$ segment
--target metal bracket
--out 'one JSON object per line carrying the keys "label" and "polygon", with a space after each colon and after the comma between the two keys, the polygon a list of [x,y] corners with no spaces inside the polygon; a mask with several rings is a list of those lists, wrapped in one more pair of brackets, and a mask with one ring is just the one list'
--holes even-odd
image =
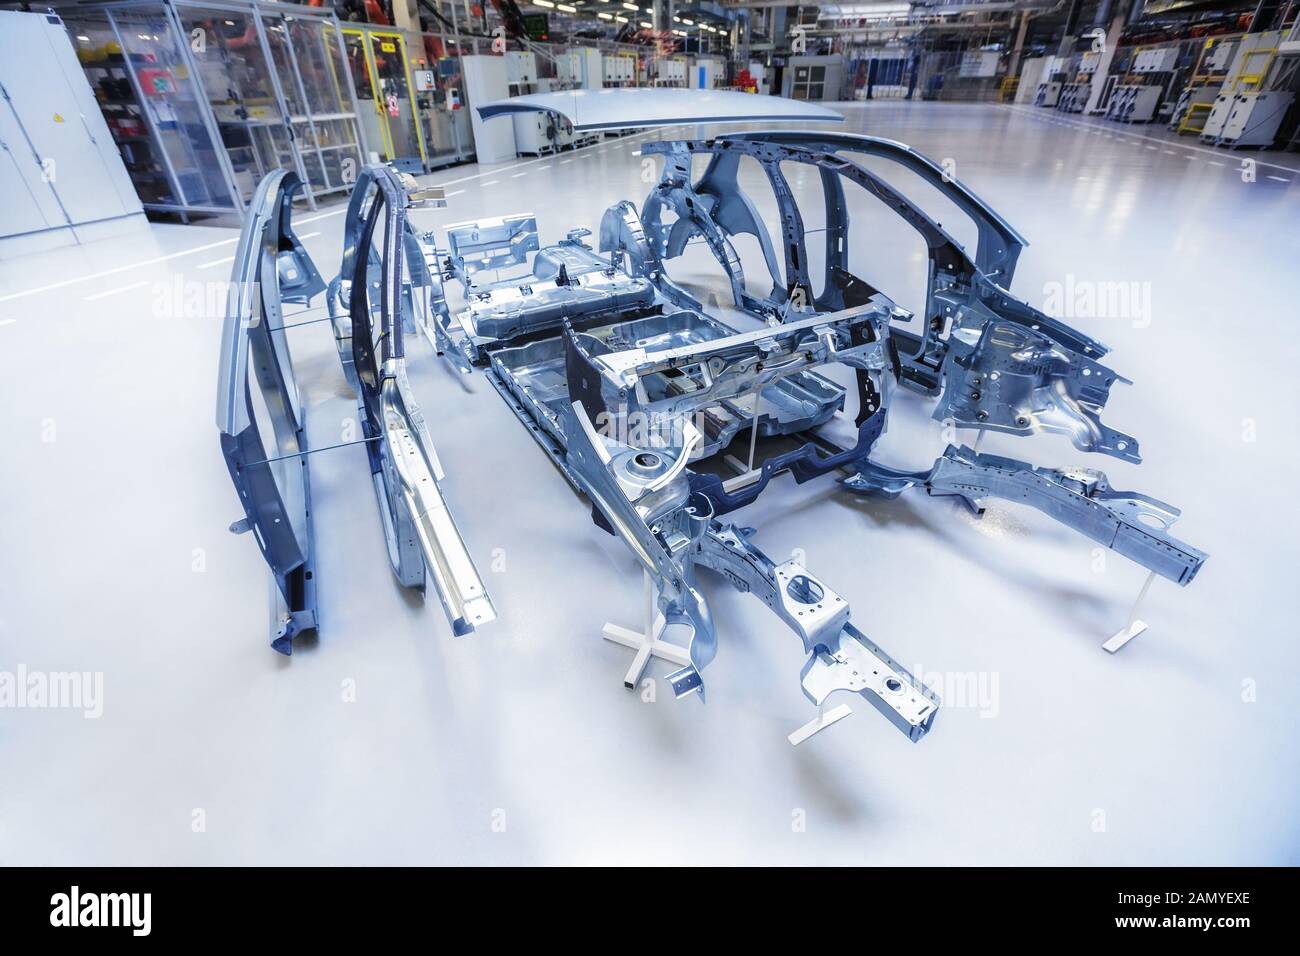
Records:
{"label": "metal bracket", "polygon": [[821,704],[817,708],[817,715],[810,721],[806,723],[787,736],[790,745],[797,746],[816,734],[851,714],[853,710],[846,704],[842,704],[827,711]]}
{"label": "metal bracket", "polygon": [[639,631],[612,623],[606,623],[602,630],[603,638],[637,651],[624,678],[624,687],[633,690],[637,686],[650,659],[654,656],[682,667],[692,665],[687,647],[661,640],[666,623],[662,615],[658,614],[655,587],[649,572],[643,571],[645,628]]}
{"label": "metal bracket", "polygon": [[1156,571],[1150,571],[1147,576],[1132,607],[1126,626],[1114,634],[1102,645],[1103,649],[1112,654],[1116,653],[1130,641],[1149,629],[1147,623],[1138,617],[1140,607],[1150,588],[1156,576]]}

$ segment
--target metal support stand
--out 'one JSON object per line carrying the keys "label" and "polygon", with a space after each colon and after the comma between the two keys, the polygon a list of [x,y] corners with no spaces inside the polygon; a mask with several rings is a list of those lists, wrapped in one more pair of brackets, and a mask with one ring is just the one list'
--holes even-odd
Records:
{"label": "metal support stand", "polygon": [[842,704],[827,711],[822,704],[817,707],[817,716],[788,735],[787,739],[791,745],[797,746],[809,738],[852,713],[852,709],[846,704]]}
{"label": "metal support stand", "polygon": [[723,482],[724,490],[730,493],[755,481],[761,476],[763,470],[754,468],[758,424],[762,391],[762,387],[756,387],[752,393],[751,432],[748,459],[747,463],[741,461],[733,455],[726,455],[723,460],[739,473]]}
{"label": "metal support stand", "polygon": [[662,616],[658,614],[655,587],[649,571],[643,571],[644,589],[644,630],[638,631],[612,623],[606,623],[602,630],[603,638],[637,651],[624,678],[624,686],[629,689],[635,689],[651,657],[656,657],[683,667],[691,663],[688,648],[661,639],[666,624]]}
{"label": "metal support stand", "polygon": [[1102,646],[1109,653],[1116,653],[1131,640],[1147,630],[1148,625],[1138,617],[1140,607],[1150,588],[1156,576],[1155,571],[1150,571],[1134,603],[1129,616],[1127,625],[1108,639]]}
{"label": "metal support stand", "polygon": [[762,396],[762,386],[754,388],[753,397],[750,443],[748,461],[746,471],[750,472],[754,471],[754,463],[760,407]]}

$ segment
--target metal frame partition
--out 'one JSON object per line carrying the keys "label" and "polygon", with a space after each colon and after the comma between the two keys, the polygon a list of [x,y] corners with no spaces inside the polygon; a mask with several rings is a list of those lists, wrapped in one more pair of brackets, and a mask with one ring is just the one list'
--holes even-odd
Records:
{"label": "metal frame partition", "polygon": [[[403,171],[417,173],[423,172],[427,157],[422,127],[416,109],[415,84],[406,43],[408,34],[395,26],[380,26],[350,22],[339,27],[346,58],[349,64],[354,99],[369,101],[372,105],[374,128],[370,131],[379,137],[377,153]],[[358,117],[363,123],[371,118],[371,111],[362,114],[358,108]]]}
{"label": "metal frame partition", "polygon": [[144,206],[149,211],[219,214],[243,210],[244,204],[234,188],[233,176],[204,95],[182,51],[185,46],[162,2],[110,4],[64,8],[58,11],[70,33],[85,71]]}
{"label": "metal frame partition", "polygon": [[369,152],[344,49],[341,25],[332,10],[253,0],[121,0],[62,8],[70,28],[83,48],[91,42],[84,30],[103,16],[122,60],[120,66],[106,52],[103,67],[83,56],[85,69],[125,71],[171,195],[144,203],[146,208],[183,214],[244,211],[260,182],[270,170],[289,166],[303,182],[306,201],[314,209],[317,196],[350,190]]}
{"label": "metal frame partition", "polygon": [[[475,156],[473,135],[467,91],[465,87],[462,55],[466,52],[474,53],[474,41],[449,30],[427,30],[417,35],[422,48],[412,52],[412,61],[419,69],[414,70],[417,109],[423,132],[426,151],[425,168],[429,171],[457,163],[472,160]],[[451,11],[454,19],[455,10],[453,5]]]}

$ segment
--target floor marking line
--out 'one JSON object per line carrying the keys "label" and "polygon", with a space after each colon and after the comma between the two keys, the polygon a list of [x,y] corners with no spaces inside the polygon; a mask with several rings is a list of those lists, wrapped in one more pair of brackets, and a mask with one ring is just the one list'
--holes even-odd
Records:
{"label": "floor marking line", "polygon": [[526,172],[519,173],[513,174],[510,178],[520,178],[529,174]]}
{"label": "floor marking line", "polygon": [[0,319],[0,328],[8,325],[14,324],[19,320],[12,318],[6,319]]}
{"label": "floor marking line", "polygon": [[31,289],[0,296],[0,302],[7,301],[61,288],[78,283],[117,274],[199,252],[234,244],[238,241],[238,237],[225,239],[147,260],[96,272]]}
{"label": "floor marking line", "polygon": [[[314,222],[322,219],[331,217],[338,214],[339,210],[335,209],[331,209],[313,216],[300,218],[295,217],[294,222],[299,225]],[[347,203],[345,202],[341,208],[346,209]]]}
{"label": "floor marking line", "polygon": [[495,185],[499,184],[499,180],[492,180],[488,181],[485,181],[479,185],[488,186]]}
{"label": "floor marking line", "polygon": [[145,279],[129,285],[92,294],[83,297],[83,301],[94,301],[109,296],[133,290],[150,284],[150,280]]}
{"label": "floor marking line", "polygon": [[[1131,132],[1129,134],[1133,138],[1165,145],[1172,145],[1182,149],[1212,156],[1222,156],[1222,151],[1191,145]],[[1011,104],[994,104],[999,108],[1024,116],[1040,120],[1047,119],[1032,112]],[[1300,175],[1300,169],[1261,159],[1254,161],[1260,166],[1265,166]],[[1080,130],[1085,130],[1093,128],[1093,124],[1076,121],[1071,121],[1068,125]]]}
{"label": "floor marking line", "polygon": [[230,263],[234,261],[234,256],[212,261],[198,265],[197,268],[201,269],[205,269],[221,265]]}
{"label": "floor marking line", "polygon": [[1288,183],[1292,180],[1286,178],[1273,175],[1267,174],[1267,178],[1275,180],[1281,182],[1286,182]]}
{"label": "floor marking line", "polygon": [[[539,157],[512,165],[494,169],[487,170],[449,181],[431,184],[437,186],[455,185],[490,175],[495,175],[528,166],[532,166],[550,160],[550,157]],[[571,151],[576,154],[597,148],[597,144],[588,144],[590,145],[575,148]],[[571,162],[571,159],[559,160],[563,163]]]}

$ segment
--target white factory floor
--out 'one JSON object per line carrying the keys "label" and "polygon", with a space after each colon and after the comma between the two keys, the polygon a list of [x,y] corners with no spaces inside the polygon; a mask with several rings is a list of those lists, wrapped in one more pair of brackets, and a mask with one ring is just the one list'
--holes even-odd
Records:
{"label": "white factory floor", "polygon": [[[226,531],[239,512],[213,423],[221,301],[235,230],[159,223],[123,239],[0,262],[0,437],[0,672],[102,672],[99,717],[76,710],[0,709],[0,863],[883,863],[1300,864],[1300,782],[1294,714],[1300,691],[1296,585],[1298,459],[1296,298],[1300,154],[1215,151],[1157,129],[1116,126],[1024,107],[884,102],[844,107],[847,129],[897,138],[942,161],[1028,238],[1013,290],[1114,347],[1106,362],[1135,384],[1115,389],[1104,420],[1142,440],[1143,465],[1078,452],[1061,436],[988,436],[981,448],[1047,465],[1083,464],[1184,509],[1174,534],[1211,556],[1187,589],[1157,579],[1142,610],[1151,628],[1114,657],[1099,645],[1124,622],[1146,572],[1031,510],[995,501],[982,519],[914,491],[888,503],[855,500],[827,479],[799,486],[780,478],[740,518],[778,561],[799,548],[808,566],[852,603],[854,623],[946,698],[931,735],[914,745],[858,698],[852,715],[796,749],[785,736],[813,715],[799,688],[800,641],[758,601],[711,577],[702,583],[721,636],[705,702],[674,699],[656,664],[654,694],[622,687],[630,652],[600,640],[604,621],[635,622],[642,583],[624,546],[604,533],[481,375],[460,383],[419,341],[410,347],[412,378],[448,477],[444,489],[500,616],[471,637],[452,638],[441,609],[401,591],[388,565],[362,448],[351,447],[312,456],[322,635],[287,659],[268,648],[267,571],[252,539]],[[416,214],[431,225],[534,210],[545,242],[597,222],[611,202],[645,197],[639,136],[544,160],[441,170],[451,208]],[[922,276],[918,244],[867,198],[852,198],[854,272],[913,306]],[[336,443],[353,412],[326,323],[296,331],[293,343],[313,445]],[[946,443],[923,398],[899,394],[879,459],[922,469]],[[338,269],[342,206],[298,213],[298,230],[324,274]],[[725,295],[717,268],[696,256],[669,271]],[[1112,315],[1078,294],[1117,281],[1133,296]],[[794,181],[810,197],[815,176]]]}

